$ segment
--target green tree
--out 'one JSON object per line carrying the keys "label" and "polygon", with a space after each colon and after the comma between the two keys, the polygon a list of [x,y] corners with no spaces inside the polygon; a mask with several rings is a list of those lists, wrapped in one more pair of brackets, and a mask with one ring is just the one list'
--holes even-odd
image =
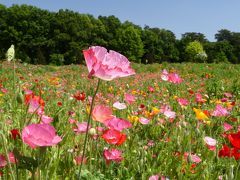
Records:
{"label": "green tree", "polygon": [[130,60],[134,61],[135,62],[141,62],[141,59],[144,52],[143,45],[143,43],[141,39],[141,32],[137,29],[132,26],[129,26],[125,28],[118,29],[117,33],[118,51],[123,54]]}
{"label": "green tree", "polygon": [[197,41],[192,41],[194,42],[190,42],[186,47],[185,51],[187,56],[189,60],[189,61],[194,62],[204,62],[207,58],[207,56],[205,52],[201,43]]}
{"label": "green tree", "polygon": [[113,16],[107,16],[109,17],[103,16],[99,16],[98,18],[103,25],[104,25],[105,29],[103,32],[102,36],[105,42],[107,42],[106,47],[106,48],[110,49],[114,49],[116,50],[118,49],[117,34],[118,30],[121,29],[122,25],[121,21],[116,17],[112,15]]}
{"label": "green tree", "polygon": [[217,42],[223,42],[225,41],[229,43],[233,48],[232,52],[231,50],[232,55],[231,56],[228,60],[232,63],[240,63],[240,33],[238,32],[232,32],[226,29],[221,29],[223,30],[219,30],[218,32],[215,36],[215,37],[217,40]]}
{"label": "green tree", "polygon": [[175,35],[171,31],[163,29],[155,28],[150,28],[146,26],[143,31],[142,36],[142,41],[143,39],[145,53],[143,57],[143,62],[148,61],[148,63],[167,61],[170,62],[178,61],[179,57],[179,53],[176,44],[176,39]]}
{"label": "green tree", "polygon": [[216,62],[214,63],[225,62],[233,62],[231,61],[238,58],[234,55],[234,48],[229,42],[225,40],[226,41],[214,42],[208,43],[206,46],[206,51],[208,55],[208,61],[209,63]]}
{"label": "green tree", "polygon": [[201,42],[199,43],[203,44],[208,41],[205,36],[205,35],[201,33],[192,32],[188,32],[183,34],[181,40],[185,43],[183,44],[187,44],[191,42],[196,41]]}

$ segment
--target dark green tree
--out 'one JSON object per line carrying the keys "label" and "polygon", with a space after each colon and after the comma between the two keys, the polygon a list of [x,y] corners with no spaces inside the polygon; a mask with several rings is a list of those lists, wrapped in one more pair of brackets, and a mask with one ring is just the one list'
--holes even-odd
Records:
{"label": "dark green tree", "polygon": [[129,27],[117,29],[119,30],[117,32],[117,37],[116,37],[118,45],[117,50],[121,53],[125,55],[130,60],[136,62],[141,62],[141,59],[144,52],[143,45],[143,43],[141,39],[141,33],[139,30],[132,26],[127,26]]}

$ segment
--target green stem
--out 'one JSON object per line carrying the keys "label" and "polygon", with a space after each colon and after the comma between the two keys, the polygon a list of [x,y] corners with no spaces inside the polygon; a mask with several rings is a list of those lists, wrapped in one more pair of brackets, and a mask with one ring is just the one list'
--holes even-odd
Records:
{"label": "green stem", "polygon": [[15,68],[15,61],[13,59],[13,90],[15,94],[15,73],[16,75]]}
{"label": "green stem", "polygon": [[7,160],[11,174],[13,180],[15,180],[14,172],[13,171],[10,160],[8,154],[8,152],[5,141],[6,139],[6,138],[2,132],[0,132],[0,133],[2,137],[2,141],[5,152],[5,154],[7,158]]}
{"label": "green stem", "polygon": [[12,107],[12,119],[15,119],[15,115],[16,101],[16,97],[15,82],[15,73],[16,75],[15,70],[15,60],[13,60],[13,82],[12,87],[13,85],[12,90],[13,90],[13,94],[12,98],[13,96]]}
{"label": "green stem", "polygon": [[86,149],[87,140],[88,138],[88,134],[89,126],[91,122],[91,116],[94,104],[94,101],[100,85],[100,79],[98,79],[97,85],[96,89],[92,98],[90,109],[90,112],[88,118],[87,125],[87,129],[85,135],[84,141],[83,152],[81,160],[80,168],[79,170],[78,179],[81,179],[81,173],[83,161],[85,155]]}

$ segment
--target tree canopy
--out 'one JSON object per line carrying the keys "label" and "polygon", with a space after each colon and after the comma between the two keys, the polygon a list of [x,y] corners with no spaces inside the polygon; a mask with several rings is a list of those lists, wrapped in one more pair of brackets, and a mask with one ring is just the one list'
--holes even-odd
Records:
{"label": "tree canopy", "polygon": [[77,63],[83,63],[82,50],[94,45],[102,46],[120,52],[132,61],[140,63],[181,62],[186,61],[203,62],[202,57],[205,57],[204,62],[223,62],[240,63],[240,33],[224,29],[218,31],[215,36],[217,42],[209,42],[206,38],[204,34],[197,32],[187,32],[183,34],[181,39],[177,39],[174,33],[169,30],[146,26],[143,28],[128,21],[122,23],[116,16],[100,16],[97,18],[89,14],[83,14],[69,10],[65,10],[61,9],[57,12],[52,12],[28,5],[14,5],[8,8],[0,3],[0,59],[4,59],[7,49],[14,43],[16,51],[16,58],[28,63],[39,64],[54,64],[59,65]]}

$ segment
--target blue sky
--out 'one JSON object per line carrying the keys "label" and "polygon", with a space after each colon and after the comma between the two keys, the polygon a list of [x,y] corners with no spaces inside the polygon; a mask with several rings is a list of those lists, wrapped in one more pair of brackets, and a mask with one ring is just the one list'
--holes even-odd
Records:
{"label": "blue sky", "polygon": [[104,16],[114,15],[119,18],[123,22],[127,20],[141,26],[148,25],[151,27],[156,27],[171,30],[179,39],[184,32],[200,32],[205,34],[210,41],[214,41],[214,36],[218,30],[225,28],[236,32],[240,32],[240,13],[239,9],[240,5],[240,0],[0,0],[0,3],[5,5],[8,7],[14,4],[27,4],[36,6],[43,9],[47,9],[51,11],[57,11],[60,9],[69,9],[83,13],[93,14],[96,18],[100,15],[106,15]]}

